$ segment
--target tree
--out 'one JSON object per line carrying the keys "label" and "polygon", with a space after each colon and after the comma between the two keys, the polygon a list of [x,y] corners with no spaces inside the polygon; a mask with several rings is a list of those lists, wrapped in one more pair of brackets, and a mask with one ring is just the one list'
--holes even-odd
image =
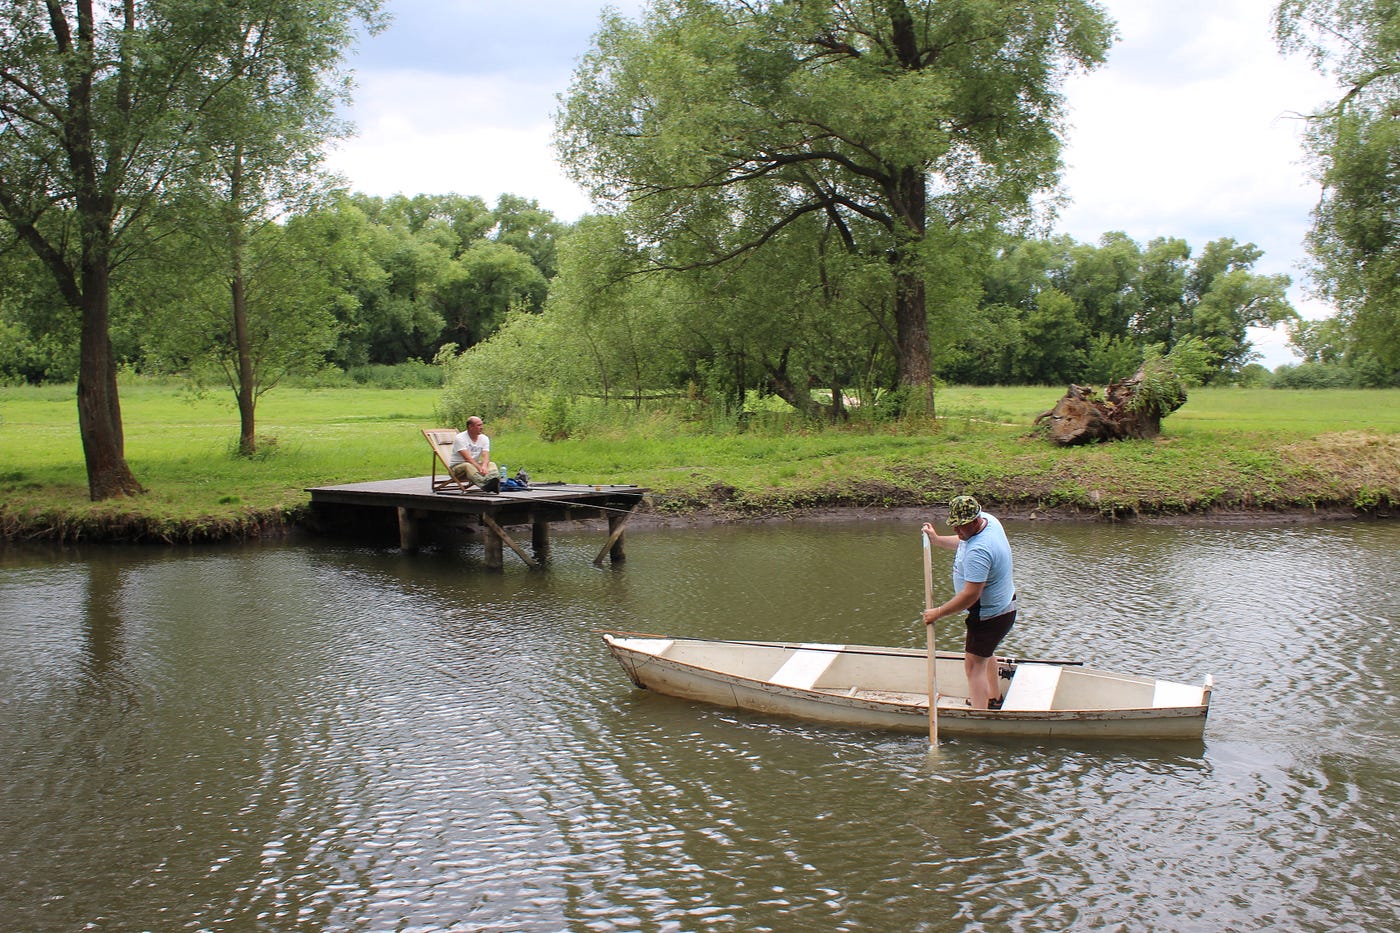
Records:
{"label": "tree", "polygon": [[72,382],[78,370],[78,321],[63,313],[65,304],[51,276],[33,253],[8,238],[0,239],[0,383],[26,382],[36,384],[48,381]]}
{"label": "tree", "polygon": [[1191,248],[1185,240],[1172,237],[1159,237],[1150,240],[1142,254],[1140,269],[1134,288],[1136,296],[1134,316],[1129,324],[1130,331],[1140,342],[1170,347],[1182,334],[1185,320],[1189,319],[1187,289]]}
{"label": "tree", "polygon": [[[1097,246],[1076,243],[1064,235],[1045,240],[1003,237],[984,273],[979,317],[984,326],[954,333],[954,342],[972,353],[939,370],[942,375],[976,383],[1003,381],[1056,382],[1110,382],[1132,372],[1143,359],[1145,348],[1157,343],[1168,349],[1194,337],[1209,351],[1212,377],[1237,373],[1253,356],[1247,328],[1273,325],[1297,317],[1285,296],[1289,278],[1256,274],[1251,270],[1262,254],[1253,244],[1239,244],[1227,237],[1210,242],[1194,260],[1190,246],[1179,238],[1156,238],[1144,250],[1123,233],[1105,233]],[[985,323],[996,320],[998,333],[988,333]],[[965,367],[969,357],[977,359],[980,369]]]}
{"label": "tree", "polygon": [[593,396],[608,400],[630,398],[638,406],[660,387],[673,387],[684,364],[677,350],[683,340],[675,307],[684,294],[669,277],[638,277],[629,274],[641,260],[616,217],[586,216],[559,249],[560,272],[542,315],[511,309],[502,327],[485,340],[448,360],[444,411],[499,413],[541,404],[548,437],[567,437],[567,407],[576,396]]}
{"label": "tree", "polygon": [[[527,256],[545,280],[552,280],[558,271],[557,253],[559,241],[565,232],[565,225],[556,220],[552,213],[540,207],[537,201],[510,194],[501,194],[491,214],[494,224],[491,237],[495,242],[512,247]],[[532,310],[539,310],[543,303],[542,299]]]}
{"label": "tree", "polygon": [[[1253,266],[1264,253],[1253,244],[1238,244],[1230,237],[1209,242],[1190,270],[1187,285],[1187,307],[1190,317],[1184,324],[1182,337],[1194,337],[1204,345],[1211,374],[1235,374],[1256,357],[1248,338],[1248,327],[1270,327],[1296,319],[1298,315],[1285,295],[1291,279],[1285,274],[1263,275],[1252,272]],[[1168,346],[1172,350],[1181,342],[1179,338]]]}
{"label": "tree", "polygon": [[367,230],[373,245],[365,254],[380,273],[359,282],[360,302],[343,326],[339,362],[346,366],[370,363],[393,365],[414,358],[430,357],[439,343],[445,322],[439,293],[452,274],[451,251],[433,239],[400,226],[371,225]]}
{"label": "tree", "polygon": [[[111,331],[112,278],[140,243],[168,182],[189,176],[207,153],[199,138],[203,123],[230,78],[222,37],[236,23],[250,23],[251,3],[190,0],[122,0],[107,6],[88,0],[15,0],[0,10],[0,217],[41,261],[80,324],[77,403],[90,495],[95,500],[140,493],[142,488],[126,462]],[[372,0],[364,0],[365,11],[376,8]]]}
{"label": "tree", "polygon": [[1400,208],[1400,78],[1400,6],[1392,0],[1283,0],[1275,11],[1276,34],[1283,50],[1309,55],[1318,71],[1334,76],[1344,91],[1338,100],[1310,114],[1307,140],[1314,176],[1323,186],[1308,242],[1317,294],[1334,303],[1348,333],[1351,356],[1370,358],[1393,378],[1400,375]]}
{"label": "tree", "polygon": [[[263,290],[263,302],[250,302],[250,278],[275,279],[274,268],[303,264],[293,255],[280,262],[275,250],[291,241],[276,224],[284,214],[309,205],[330,186],[321,169],[325,141],[344,135],[348,128],[334,116],[334,105],[345,96],[331,80],[358,19],[371,17],[376,4],[357,0],[247,0],[240,18],[231,18],[210,42],[218,48],[218,72],[224,76],[202,106],[203,116],[192,136],[203,155],[187,178],[176,180],[179,209],[172,211],[182,232],[194,232],[214,261],[214,274],[224,283],[228,299],[225,313],[210,322],[214,332],[229,339],[213,345],[230,347],[231,359],[223,360],[240,413],[239,452],[247,457],[256,451],[256,400],[278,380],[268,373],[293,371],[310,350],[312,367],[326,347],[316,308],[302,327],[287,328],[287,321],[256,321],[261,314],[281,315],[298,303],[294,293]],[[293,340],[291,347],[274,347],[268,341],[275,335]]]}
{"label": "tree", "polygon": [[349,365],[369,362],[392,364],[412,358],[430,360],[446,342],[467,348],[488,337],[503,323],[508,308],[541,311],[557,263],[556,248],[565,228],[534,201],[506,193],[492,210],[479,197],[424,195],[383,199],[356,195],[350,199],[379,233],[375,258],[387,275],[364,293],[358,317],[342,341],[341,362]]}
{"label": "tree", "polygon": [[1032,384],[1064,383],[1077,377],[1086,362],[1084,348],[1088,340],[1087,328],[1077,315],[1073,300],[1057,289],[1048,289],[1037,296],[1034,310],[1026,316],[1021,330],[1024,343],[1017,374],[1017,381]]}
{"label": "tree", "polygon": [[226,384],[236,395],[242,417],[238,446],[244,456],[255,454],[257,443],[245,433],[254,428],[252,414],[260,397],[288,376],[322,370],[339,335],[341,320],[352,317],[358,300],[353,287],[379,271],[370,260],[369,227],[355,224],[357,213],[324,210],[250,228],[239,246],[238,298],[244,312],[237,324],[230,317],[230,282],[224,256],[209,253],[206,243],[192,234],[167,238],[164,248],[168,256],[165,276],[143,276],[143,287],[133,300],[150,309],[143,359],[146,364],[162,370],[188,374],[197,384],[209,381]]}
{"label": "tree", "polygon": [[1068,248],[1069,265],[1062,278],[1052,277],[1057,287],[1074,299],[1089,331],[1112,339],[1125,338],[1139,306],[1139,298],[1134,288],[1142,262],[1142,251],[1137,243],[1120,230],[1102,234],[1096,245],[1075,243]]}
{"label": "tree", "polygon": [[849,252],[883,260],[891,281],[898,380],[929,412],[933,411],[928,298],[931,271],[940,268],[939,251],[955,233],[970,235],[1030,216],[1033,197],[1057,183],[1063,122],[1062,80],[1070,70],[1094,68],[1103,60],[1112,32],[1099,6],[1086,0],[1035,0],[1014,4],[959,0],[856,0],[852,2],[749,2],[745,0],[656,0],[638,26],[610,15],[576,73],[558,121],[558,143],[562,159],[599,200],[625,206],[624,216],[640,241],[655,244],[655,266],[674,269],[719,266],[766,246],[784,229],[811,214],[827,220]]}
{"label": "tree", "polygon": [[1143,271],[1137,286],[1139,293],[1138,311],[1131,324],[1133,334],[1147,345],[1160,344],[1169,351],[1186,338],[1196,338],[1209,351],[1212,373],[1235,373],[1255,357],[1248,338],[1249,326],[1269,327],[1298,317],[1285,295],[1291,279],[1286,275],[1261,275],[1251,271],[1263,252],[1252,243],[1240,244],[1228,237],[1209,242],[1194,262],[1186,242],[1172,237],[1152,240],[1143,254]]}
{"label": "tree", "polygon": [[1298,319],[1288,324],[1289,343],[1305,363],[1336,364],[1343,362],[1345,354],[1346,336],[1340,322],[1335,317],[1312,321]]}
{"label": "tree", "polygon": [[[329,235],[321,214],[253,228],[239,246],[238,302],[243,314],[231,320],[228,268],[219,268],[194,282],[181,275],[170,281],[182,285],[178,294],[167,294],[153,317],[160,323],[147,334],[146,360],[166,370],[189,374],[196,382],[221,381],[236,395],[241,416],[237,450],[246,457],[256,451],[256,439],[249,436],[258,399],[289,375],[322,369],[337,335],[336,310],[353,300],[336,277],[335,268],[361,262],[363,244]],[[201,244],[186,253],[182,269],[208,269],[211,263]],[[147,292],[146,301],[156,300]]]}
{"label": "tree", "polygon": [[439,292],[445,324],[441,337],[467,348],[493,334],[504,321],[508,310],[513,307],[536,309],[542,306],[549,285],[527,255],[512,246],[491,240],[481,240],[473,243],[458,256]]}

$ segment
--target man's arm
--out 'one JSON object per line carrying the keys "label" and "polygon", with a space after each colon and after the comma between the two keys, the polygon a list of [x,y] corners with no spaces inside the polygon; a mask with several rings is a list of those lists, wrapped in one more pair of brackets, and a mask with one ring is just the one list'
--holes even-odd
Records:
{"label": "man's arm", "polygon": [[928,536],[930,541],[935,545],[950,550],[956,550],[960,540],[956,535],[939,535],[935,529],[932,523],[924,523],[921,529],[923,533]]}
{"label": "man's arm", "polygon": [[970,609],[980,598],[985,586],[985,582],[975,582],[967,581],[959,592],[942,605],[927,610],[923,613],[925,624],[931,624],[939,618],[959,613]]}

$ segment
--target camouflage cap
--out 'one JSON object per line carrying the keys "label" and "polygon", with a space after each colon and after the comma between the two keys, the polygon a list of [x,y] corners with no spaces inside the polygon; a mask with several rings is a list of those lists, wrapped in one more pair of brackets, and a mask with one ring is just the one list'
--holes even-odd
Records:
{"label": "camouflage cap", "polygon": [[949,513],[948,520],[949,524],[956,527],[972,523],[980,516],[981,509],[979,503],[971,496],[962,495],[953,498],[949,504]]}

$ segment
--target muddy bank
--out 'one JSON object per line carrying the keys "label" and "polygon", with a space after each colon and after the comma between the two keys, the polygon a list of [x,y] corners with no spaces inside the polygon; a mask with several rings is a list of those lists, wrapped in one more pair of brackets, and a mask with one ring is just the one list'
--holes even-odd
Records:
{"label": "muddy bank", "polygon": [[[989,500],[982,502],[984,508],[1002,518],[1033,521],[1132,522],[1140,524],[1270,526],[1357,520],[1387,520],[1400,517],[1400,512],[1389,508],[1361,510],[1339,506],[1258,509],[1254,510],[1214,509],[1189,512],[1137,512],[1107,514],[1100,510],[1068,506],[1051,508],[1011,506]],[[835,505],[770,511],[699,508],[683,513],[661,512],[640,508],[629,522],[630,527],[693,527],[745,523],[761,523],[890,521],[916,523],[932,520],[941,524],[946,518],[947,506],[913,507],[886,507]]]}
{"label": "muddy bank", "polygon": [[[0,507],[0,542],[117,543],[180,545],[249,540],[324,536],[308,506],[247,511],[239,514],[182,521],[130,512],[26,511]],[[702,527],[745,523],[752,524],[893,521],[917,524],[930,519],[942,524],[946,517],[946,505],[876,505],[839,500],[825,502],[812,498],[799,505],[752,500],[707,501],[655,492],[647,497],[629,521],[629,527]],[[1400,510],[1385,504],[1369,510],[1336,504],[1290,507],[1173,509],[1146,507],[1113,510],[1079,505],[1041,506],[982,497],[983,507],[1003,518],[1033,521],[1127,522],[1150,524],[1285,525],[1357,520],[1389,520],[1400,516]],[[579,525],[599,524],[602,520],[580,520]]]}

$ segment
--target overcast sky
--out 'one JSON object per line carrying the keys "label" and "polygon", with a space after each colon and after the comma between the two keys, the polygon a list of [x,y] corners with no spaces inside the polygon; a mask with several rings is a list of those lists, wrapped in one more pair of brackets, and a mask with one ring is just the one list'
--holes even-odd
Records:
{"label": "overcast sky", "polygon": [[[1121,34],[1104,68],[1072,80],[1066,89],[1071,118],[1063,188],[1073,202],[1062,211],[1055,229],[1083,242],[1096,242],[1103,233],[1120,229],[1142,244],[1157,236],[1181,236],[1195,253],[1220,236],[1256,244],[1266,252],[1255,271],[1290,274],[1296,282],[1290,296],[1306,317],[1320,317],[1328,310],[1304,297],[1302,243],[1318,193],[1301,162],[1299,114],[1336,95],[1334,89],[1302,59],[1281,57],[1273,43],[1269,19],[1276,0],[1105,0]],[[376,195],[424,193],[478,195],[491,204],[503,192],[531,198],[570,222],[592,208],[587,199],[558,169],[550,143],[557,100],[597,27],[599,14],[608,5],[631,17],[644,8],[644,0],[534,0],[520,4],[492,0],[386,0],[393,21],[386,31],[363,40],[350,62],[355,72],[354,137],[339,144],[329,160],[356,191]],[[1293,360],[1281,333],[1257,332],[1253,338],[1268,367]]]}

